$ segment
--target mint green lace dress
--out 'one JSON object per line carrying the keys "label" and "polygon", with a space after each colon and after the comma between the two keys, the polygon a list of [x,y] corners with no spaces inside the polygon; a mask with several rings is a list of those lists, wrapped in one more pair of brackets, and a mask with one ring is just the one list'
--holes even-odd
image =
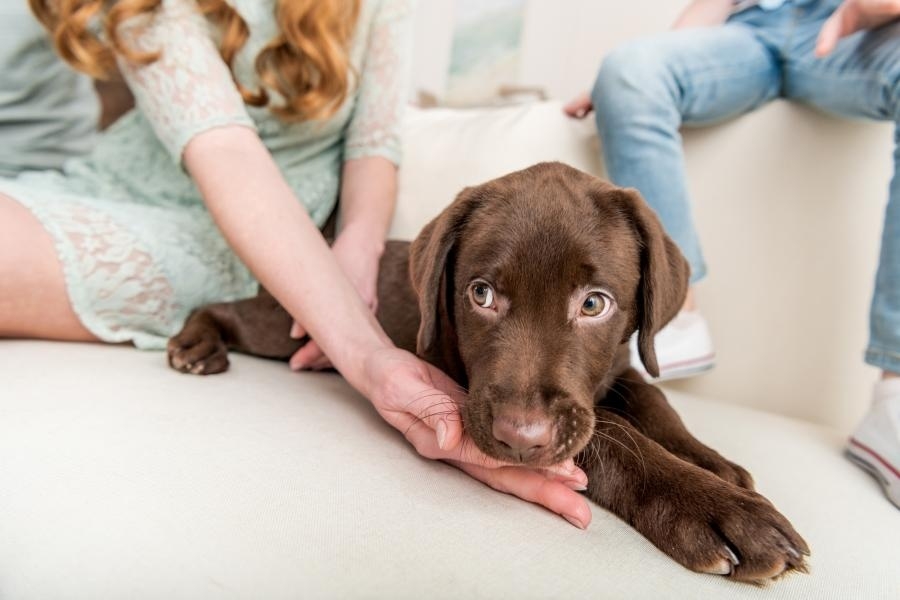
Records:
{"label": "mint green lace dress", "polygon": [[[63,172],[27,171],[14,179],[0,178],[0,190],[29,209],[53,237],[64,272],[71,304],[85,327],[106,342],[132,342],[141,349],[164,349],[167,338],[177,332],[192,309],[205,304],[252,297],[259,284],[228,246],[212,221],[195,186],[181,166],[182,151],[193,136],[216,127],[235,124],[255,128],[298,197],[316,223],[322,225],[336,204],[342,162],[360,157],[379,156],[399,162],[399,121],[405,100],[411,8],[408,0],[364,0],[350,50],[356,80],[352,95],[331,119],[286,125],[266,110],[244,105],[214,42],[215,30],[198,12],[194,0],[165,0],[153,21],[130,23],[125,37],[137,48],[162,51],[161,59],[145,67],[120,66],[137,100],[137,108],[104,133],[90,156],[66,162]],[[277,35],[273,0],[232,0],[232,4],[246,21],[251,35],[235,60],[234,74],[249,90],[258,88],[253,62],[260,49]],[[247,203],[266,203],[266,197],[249,197]]]}

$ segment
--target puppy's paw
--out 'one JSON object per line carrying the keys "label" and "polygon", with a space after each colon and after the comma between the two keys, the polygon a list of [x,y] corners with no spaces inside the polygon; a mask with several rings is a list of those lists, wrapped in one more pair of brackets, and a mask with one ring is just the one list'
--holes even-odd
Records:
{"label": "puppy's paw", "polygon": [[751,491],[755,489],[754,481],[750,473],[739,465],[730,461],[711,449],[704,447],[700,450],[686,451],[676,453],[680,458],[714,474],[726,482]]}
{"label": "puppy's paw", "polygon": [[683,565],[697,572],[724,575],[745,582],[762,583],[792,571],[806,572],[805,557],[809,555],[809,548],[787,519],[777,511],[769,501],[757,493],[714,479],[700,486],[657,498],[644,513],[657,521],[655,525],[643,520],[652,533],[648,537],[659,547]]}
{"label": "puppy's paw", "polygon": [[174,369],[183,373],[206,375],[221,373],[227,370],[229,365],[227,348],[224,343],[217,328],[212,325],[203,323],[198,320],[191,318],[181,332],[169,340],[167,347],[169,365]]}

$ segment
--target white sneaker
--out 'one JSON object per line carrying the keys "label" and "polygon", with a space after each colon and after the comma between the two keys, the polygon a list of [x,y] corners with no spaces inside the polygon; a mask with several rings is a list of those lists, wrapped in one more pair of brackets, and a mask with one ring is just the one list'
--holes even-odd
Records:
{"label": "white sneaker", "polygon": [[869,472],[882,484],[885,494],[892,503],[900,509],[900,379],[886,379],[878,382],[875,386],[871,408],[849,440],[846,450],[847,455],[856,463]]}
{"label": "white sneaker", "polygon": [[648,381],[662,381],[690,377],[711,369],[715,366],[715,353],[707,322],[699,311],[687,311],[683,310],[655,336],[654,342],[660,374],[658,378],[652,378],[646,371],[640,359],[637,346],[637,334],[633,335],[629,343],[632,366]]}

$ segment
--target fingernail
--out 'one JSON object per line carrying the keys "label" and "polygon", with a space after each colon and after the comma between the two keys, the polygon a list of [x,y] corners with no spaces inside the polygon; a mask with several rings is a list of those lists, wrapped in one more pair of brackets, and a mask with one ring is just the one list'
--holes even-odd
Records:
{"label": "fingernail", "polygon": [[576,517],[563,514],[563,516],[568,522],[582,530],[586,529],[585,525],[578,519]]}
{"label": "fingernail", "polygon": [[290,367],[292,371],[298,372],[302,370],[303,368],[303,364],[301,363],[290,363]]}
{"label": "fingernail", "polygon": [[587,491],[587,486],[580,482],[574,480],[572,481],[568,481],[564,482],[564,486],[565,485],[574,491],[581,492]]}
{"label": "fingernail", "polygon": [[568,462],[557,465],[556,469],[559,474],[567,476],[574,476],[578,471],[578,467],[575,466],[574,462]]}
{"label": "fingernail", "polygon": [[438,445],[440,449],[445,450],[446,437],[448,432],[446,423],[441,419],[437,424],[435,429],[437,438]]}

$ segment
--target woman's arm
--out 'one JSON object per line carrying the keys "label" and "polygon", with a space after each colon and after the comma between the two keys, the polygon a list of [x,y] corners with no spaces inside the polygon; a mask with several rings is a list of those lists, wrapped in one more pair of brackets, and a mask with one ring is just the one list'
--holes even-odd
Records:
{"label": "woman's arm", "polygon": [[[380,259],[383,253],[385,240],[396,202],[397,186],[397,167],[390,161],[377,155],[350,160],[344,163],[341,179],[341,192],[339,206],[338,234],[332,248],[338,263],[366,305],[374,312],[377,305],[377,281]],[[324,355],[316,342],[310,342],[302,347],[290,360],[291,369],[319,369],[328,367],[330,362]],[[290,334],[297,339],[308,332],[296,321]]]}
{"label": "woman's arm", "polygon": [[197,185],[211,214],[232,248],[262,283],[292,315],[299,318],[350,383],[365,395],[370,395],[373,390],[363,371],[362,357],[392,346],[348,279],[343,275],[335,257],[283,178],[273,160],[257,135],[247,127],[227,126],[209,130],[194,137],[185,147],[184,164]]}
{"label": "woman's arm", "polygon": [[693,0],[678,17],[673,25],[672,29],[681,29],[695,27],[706,27],[724,24],[732,11],[734,4],[732,0]]}
{"label": "woman's arm", "polygon": [[339,237],[350,235],[357,240],[369,251],[379,256],[383,253],[385,240],[395,208],[397,191],[397,167],[390,161],[381,157],[373,156],[347,161],[343,166],[340,204]]}
{"label": "woman's arm", "polygon": [[[397,167],[400,163],[402,118],[407,103],[409,74],[411,70],[412,4],[409,0],[384,0],[375,4],[370,20],[359,24],[359,35],[365,39],[365,48],[360,57],[358,85],[355,91],[353,112],[346,128],[343,143],[344,161],[339,205],[338,234],[333,246],[338,262],[367,305],[374,311],[376,307],[376,295],[379,261],[396,202],[397,182]],[[316,369],[328,367],[329,362],[313,339],[293,355],[290,365],[294,369],[307,368]],[[294,323],[291,334],[298,339],[306,333],[301,323]]]}
{"label": "woman's arm", "polygon": [[340,218],[338,222],[339,237],[349,235],[380,256],[384,251],[384,241],[394,215],[394,208],[397,203],[397,166],[385,158],[378,156],[369,156],[345,162],[341,178]]}

